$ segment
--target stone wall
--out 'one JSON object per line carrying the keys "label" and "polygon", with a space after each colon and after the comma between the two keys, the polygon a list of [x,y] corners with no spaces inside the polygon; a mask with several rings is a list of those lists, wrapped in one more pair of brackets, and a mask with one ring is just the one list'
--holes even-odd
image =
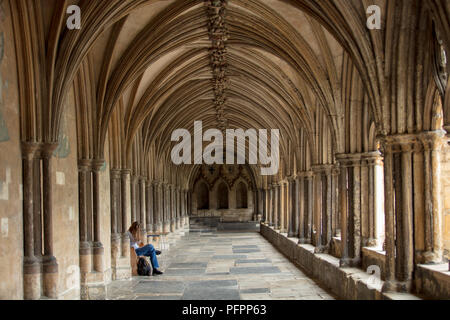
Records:
{"label": "stone wall", "polygon": [[450,145],[447,145],[444,149],[442,156],[442,164],[441,173],[443,198],[444,222],[443,220],[444,226],[444,256],[448,259],[450,259]]}
{"label": "stone wall", "polygon": [[297,238],[288,238],[286,234],[282,234],[267,225],[261,224],[261,234],[288,258],[305,272],[309,276],[313,278],[332,292],[339,298],[351,300],[382,300],[405,299],[418,299],[411,294],[382,293],[381,290],[384,282],[376,276],[368,274],[360,269],[354,268],[340,268],[339,259],[327,254],[319,254],[315,253],[315,247],[309,244],[299,245]]}
{"label": "stone wall", "polygon": [[[199,171],[193,184],[192,211],[193,216],[206,217],[218,217],[225,222],[243,222],[252,221],[255,212],[254,193],[253,194],[254,187],[251,180],[251,173],[243,166],[215,165],[217,166],[203,166]],[[204,209],[200,210],[197,199],[200,187],[207,185],[209,202],[209,209]],[[247,208],[238,208],[237,201],[237,191],[239,183],[243,183],[247,189]],[[228,209],[219,209],[219,193],[218,188],[220,184],[225,184],[228,189]],[[206,196],[201,194],[200,197]]]}
{"label": "stone wall", "polygon": [[53,169],[53,231],[54,253],[59,266],[58,293],[58,297],[62,299],[79,297],[79,281],[77,281],[79,269],[79,254],[78,183],[78,171],[73,169],[77,167],[77,144],[76,129],[75,106],[73,91],[71,90],[66,103],[61,126],[61,142],[55,153]]}
{"label": "stone wall", "polygon": [[23,261],[23,231],[22,208],[22,167],[21,163],[19,106],[17,76],[14,39],[10,36],[13,34],[11,17],[8,1],[1,1],[0,12],[0,273],[1,277],[0,286],[0,299],[23,299],[23,275],[22,271]]}

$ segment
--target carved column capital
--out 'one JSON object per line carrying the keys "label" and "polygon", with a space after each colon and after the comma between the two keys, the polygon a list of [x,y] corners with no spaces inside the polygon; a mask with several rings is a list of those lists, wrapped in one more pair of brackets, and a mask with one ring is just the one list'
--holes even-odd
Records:
{"label": "carved column capital", "polygon": [[435,131],[425,132],[421,133],[419,138],[423,144],[425,150],[430,151],[437,151],[441,150],[443,146],[447,143],[448,140],[446,136],[446,132],[442,130],[437,130],[439,131]]}
{"label": "carved column capital", "polygon": [[53,157],[53,154],[57,148],[59,144],[57,143],[45,143],[41,145],[41,156],[46,159],[49,159]]}
{"label": "carved column capital", "polygon": [[110,178],[114,180],[117,180],[121,178],[121,170],[117,169],[111,169],[110,172]]}
{"label": "carved column capital", "polygon": [[40,148],[41,145],[39,143],[31,142],[22,142],[21,144],[22,154],[22,158],[26,160],[31,160],[33,159]]}

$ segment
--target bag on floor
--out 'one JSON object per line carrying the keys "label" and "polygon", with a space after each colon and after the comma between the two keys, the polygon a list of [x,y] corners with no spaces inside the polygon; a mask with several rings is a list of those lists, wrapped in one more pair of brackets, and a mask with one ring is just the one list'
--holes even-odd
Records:
{"label": "bag on floor", "polygon": [[138,262],[137,263],[137,267],[138,275],[141,276],[151,276],[151,274],[152,274],[150,265],[145,258],[139,258]]}

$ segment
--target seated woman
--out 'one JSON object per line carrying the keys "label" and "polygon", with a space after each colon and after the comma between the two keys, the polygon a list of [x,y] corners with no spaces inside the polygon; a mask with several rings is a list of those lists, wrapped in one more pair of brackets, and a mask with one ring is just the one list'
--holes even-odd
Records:
{"label": "seated woman", "polygon": [[142,241],[138,240],[139,238],[140,222],[134,222],[129,229],[127,233],[129,235],[131,247],[135,249],[136,255],[139,257],[146,256],[144,257],[149,257],[152,265],[153,271],[152,275],[160,275],[164,273],[158,270],[159,266],[158,261],[156,256],[161,254],[161,252],[155,249],[153,245],[149,244],[144,246]]}

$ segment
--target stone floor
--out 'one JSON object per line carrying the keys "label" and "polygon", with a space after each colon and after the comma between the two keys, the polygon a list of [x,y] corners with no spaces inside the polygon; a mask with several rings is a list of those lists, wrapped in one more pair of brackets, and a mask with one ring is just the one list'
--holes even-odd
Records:
{"label": "stone floor", "polygon": [[207,233],[189,233],[184,236],[169,250],[164,252],[159,258],[164,275],[153,277],[136,277],[129,281],[115,281],[109,285],[107,299],[118,300],[328,300],[334,298],[309,278],[279,252],[258,233],[230,233],[211,232]]}

